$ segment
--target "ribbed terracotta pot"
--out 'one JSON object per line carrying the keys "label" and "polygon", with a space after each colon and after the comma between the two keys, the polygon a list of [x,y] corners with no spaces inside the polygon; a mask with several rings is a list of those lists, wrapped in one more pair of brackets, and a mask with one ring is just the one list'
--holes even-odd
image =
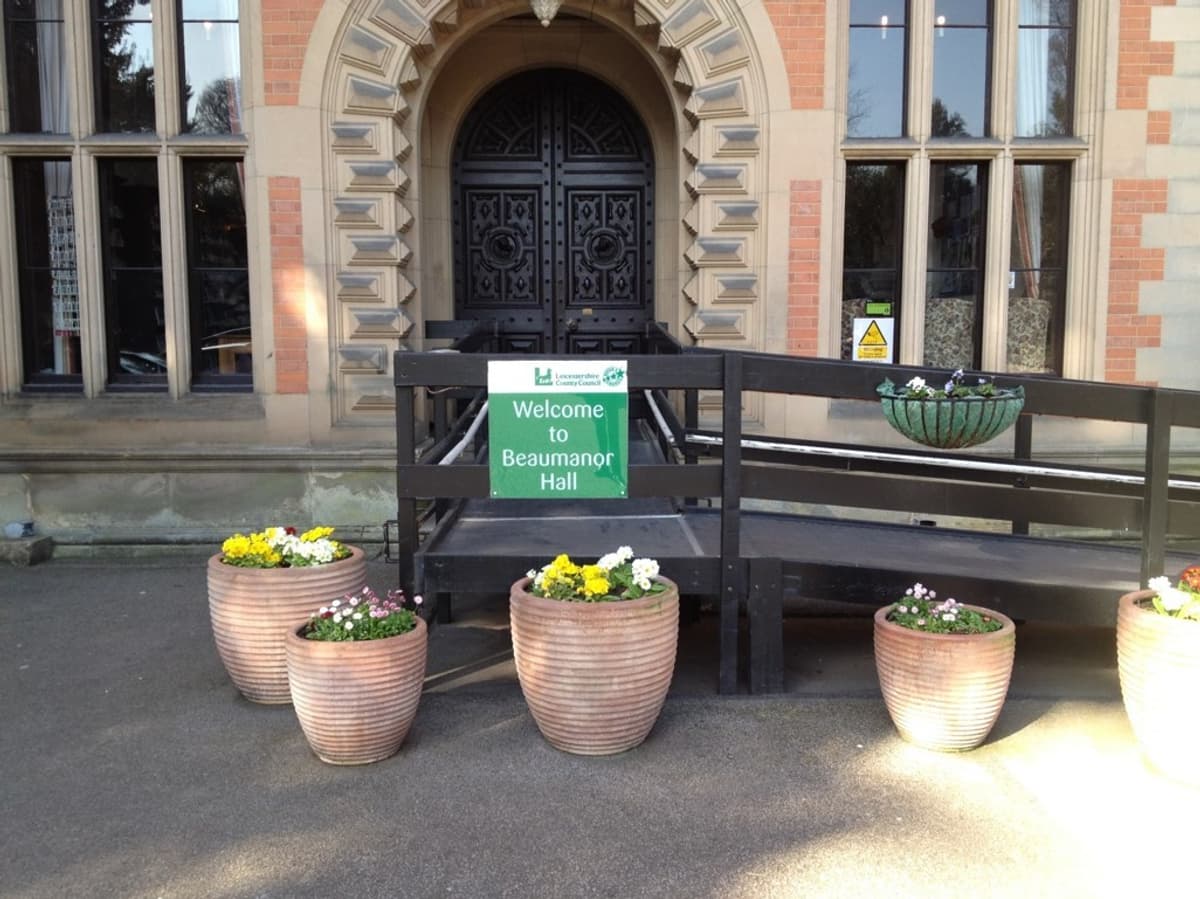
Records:
{"label": "ribbed terracotta pot", "polygon": [[886,619],[892,604],[878,610],[874,618],[874,643],[876,667],[884,699],[891,717],[902,737],[915,745],[940,751],[967,751],[981,744],[993,727],[1006,697],[1015,655],[1015,627],[1011,619],[994,611],[974,606],[964,606],[1003,622],[1001,630],[985,634],[932,634],[906,628]]}
{"label": "ribbed terracotta pot", "polygon": [[1200,757],[1196,754],[1200,741],[1200,622],[1177,619],[1154,612],[1149,602],[1155,591],[1143,590],[1124,595],[1119,600],[1117,626],[1118,667],[1124,705],[1135,735],[1147,759],[1161,772],[1174,779],[1193,785],[1200,785]]}
{"label": "ribbed terracotta pot", "polygon": [[366,583],[366,565],[362,549],[350,546],[351,557],[327,564],[307,567],[262,569],[236,567],[222,563],[220,553],[209,558],[207,573],[209,607],[215,641],[224,666],[238,690],[249,700],[267,705],[291,702],[286,671],[285,638],[287,632],[309,618],[320,607],[349,593],[360,592]]}
{"label": "ribbed terracotta pot", "polygon": [[511,628],[516,666],[523,694],[542,735],[557,749],[581,755],[604,755],[622,752],[643,743],[658,718],[673,676],[678,635],[679,596],[676,584],[660,577],[669,589],[661,593],[627,601],[589,603],[547,599],[527,593],[528,577],[513,584],[510,595]]}
{"label": "ribbed terracotta pot", "polygon": [[426,670],[427,631],[425,622],[418,617],[415,629],[407,633],[382,639],[361,641],[313,641],[299,635],[303,627],[286,632],[286,657],[293,704],[305,736],[316,755],[325,762],[337,765],[358,765],[386,759],[399,750],[415,718]]}

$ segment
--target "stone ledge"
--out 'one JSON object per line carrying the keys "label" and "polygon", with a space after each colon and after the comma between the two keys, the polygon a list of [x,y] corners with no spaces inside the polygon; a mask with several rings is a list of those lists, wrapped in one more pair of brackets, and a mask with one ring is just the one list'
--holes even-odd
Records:
{"label": "stone ledge", "polygon": [[0,538],[0,564],[5,562],[18,566],[30,566],[39,562],[49,560],[53,552],[54,542],[50,536],[15,539],[8,539]]}

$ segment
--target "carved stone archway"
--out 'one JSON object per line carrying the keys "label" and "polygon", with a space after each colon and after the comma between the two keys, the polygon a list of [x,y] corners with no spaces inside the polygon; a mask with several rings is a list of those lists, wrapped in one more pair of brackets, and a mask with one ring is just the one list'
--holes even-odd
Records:
{"label": "carved stone archway", "polygon": [[[406,339],[438,301],[419,295],[446,276],[422,269],[422,248],[441,217],[433,197],[421,197],[421,174],[433,152],[421,130],[433,84],[461,45],[500,21],[529,13],[525,0],[483,4],[480,0],[368,0],[347,10],[325,80],[326,166],[333,304],[330,335],[335,354],[336,420],[368,422],[392,412],[388,354],[396,338]],[[679,308],[659,311],[703,345],[762,347],[765,317],[759,307],[766,264],[762,234],[767,192],[765,137],[767,105],[762,68],[737,0],[565,0],[560,13],[591,20],[620,35],[654,68],[675,109],[678,164],[671,165],[680,224],[675,273],[661,287],[675,286]],[[592,71],[604,77],[604,60],[591,60]],[[510,70],[530,66],[528,58],[514,58]]]}

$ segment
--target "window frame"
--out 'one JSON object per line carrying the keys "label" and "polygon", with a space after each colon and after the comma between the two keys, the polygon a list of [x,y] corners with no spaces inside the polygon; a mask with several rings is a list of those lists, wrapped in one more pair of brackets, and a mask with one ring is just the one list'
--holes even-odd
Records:
{"label": "window frame", "polygon": [[[253,389],[253,374],[234,373],[230,374],[216,374],[200,371],[197,356],[201,349],[201,307],[199,303],[189,303],[190,371],[192,392],[239,392]],[[237,158],[188,156],[182,160],[181,178],[186,226],[186,260],[189,296],[198,293],[199,276],[202,272],[217,270],[229,271],[243,269],[230,266],[202,266],[197,264],[197,239],[195,231],[195,218],[187,212],[193,207],[195,181],[187,177],[189,167],[200,162],[242,164],[242,160]],[[248,235],[247,230],[246,265],[244,269],[248,282],[250,277]],[[245,180],[243,179],[243,205],[245,202]],[[253,329],[251,325],[251,342],[253,345]]]}
{"label": "window frame", "polygon": [[[100,248],[98,160],[107,157],[145,156],[157,160],[158,172],[167,367],[167,396],[178,400],[196,392],[192,382],[190,351],[190,302],[182,173],[183,159],[196,156],[214,156],[249,161],[249,141],[246,134],[194,134],[181,131],[180,72],[181,60],[174,35],[178,34],[177,0],[153,0],[156,131],[136,133],[101,133],[94,130],[96,104],[91,82],[94,52],[91,17],[94,0],[64,0],[71,97],[70,134],[9,133],[7,110],[0,107],[0,164],[9,167],[9,159],[21,156],[59,156],[71,159],[81,314],[82,398],[95,399],[110,391],[104,305],[104,274]],[[0,328],[0,395],[41,394],[26,382],[15,242],[14,199],[10,178],[0,178],[0,321],[14,325]],[[261,12],[256,0],[239,2],[242,115],[245,124],[256,88],[246,28]],[[252,341],[258,350],[270,324],[269,298],[261,292],[261,263],[253,252],[248,257]],[[248,236],[258,233],[257,182],[248,176],[243,196]],[[248,394],[270,377],[261,350],[253,353],[253,384],[238,386]],[[6,78],[6,41],[0,41],[0,78]]]}
{"label": "window frame", "polygon": [[[27,389],[33,392],[81,393],[83,388],[82,370],[79,374],[49,374],[33,371],[31,362],[33,335],[24,326],[18,329],[22,356],[22,378]],[[16,300],[22,322],[26,321],[25,314],[33,305],[34,301],[27,289],[29,272],[43,267],[30,265],[24,258],[29,237],[18,212],[16,202],[17,194],[14,189],[12,208],[15,225],[13,248],[18,288]],[[67,156],[29,156],[15,157],[9,160],[10,171],[14,186],[17,182],[16,171],[18,163],[41,164],[59,162],[70,165],[71,161]],[[78,246],[76,242],[76,283],[78,284]],[[45,271],[50,272],[54,270],[48,257]],[[74,207],[74,184],[72,184],[72,210]],[[82,355],[82,335],[79,336],[80,350]],[[49,258],[49,245],[46,252]]]}
{"label": "window frame", "polygon": [[1104,276],[1096,265],[1083,262],[1101,255],[1104,236],[1096,225],[1102,215],[1103,199],[1098,155],[1100,122],[1104,109],[1104,60],[1109,18],[1101,4],[1074,4],[1071,84],[1072,134],[1093,136],[1015,137],[1015,88],[1019,0],[991,0],[992,48],[989,72],[990,137],[932,138],[931,132],[934,0],[908,0],[908,93],[905,100],[910,129],[902,139],[856,138],[846,135],[849,46],[848,10],[839,18],[840,52],[837,119],[839,149],[834,190],[836,221],[829,295],[832,313],[822,334],[823,345],[838,355],[844,262],[845,168],[848,163],[906,162],[907,175],[900,303],[907,313],[898,326],[896,363],[922,366],[925,323],[925,281],[929,219],[927,195],[932,162],[987,162],[989,169],[983,297],[981,368],[1001,372],[1007,365],[1007,293],[1014,170],[1015,162],[1070,163],[1069,229],[1061,310],[1060,375],[1077,378],[1103,378],[1102,346],[1097,331],[1103,313],[1094,303]]}

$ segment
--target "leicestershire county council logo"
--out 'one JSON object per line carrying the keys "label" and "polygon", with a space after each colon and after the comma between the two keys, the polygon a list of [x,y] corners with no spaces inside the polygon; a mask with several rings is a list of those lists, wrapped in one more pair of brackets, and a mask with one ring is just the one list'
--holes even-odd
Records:
{"label": "leicestershire county council logo", "polygon": [[602,376],[604,384],[608,386],[616,386],[622,383],[624,376],[624,372],[620,367],[614,366],[607,367]]}
{"label": "leicestershire county council logo", "polygon": [[539,367],[535,367],[534,382],[534,386],[552,386],[553,382],[553,373],[551,367],[544,370]]}

